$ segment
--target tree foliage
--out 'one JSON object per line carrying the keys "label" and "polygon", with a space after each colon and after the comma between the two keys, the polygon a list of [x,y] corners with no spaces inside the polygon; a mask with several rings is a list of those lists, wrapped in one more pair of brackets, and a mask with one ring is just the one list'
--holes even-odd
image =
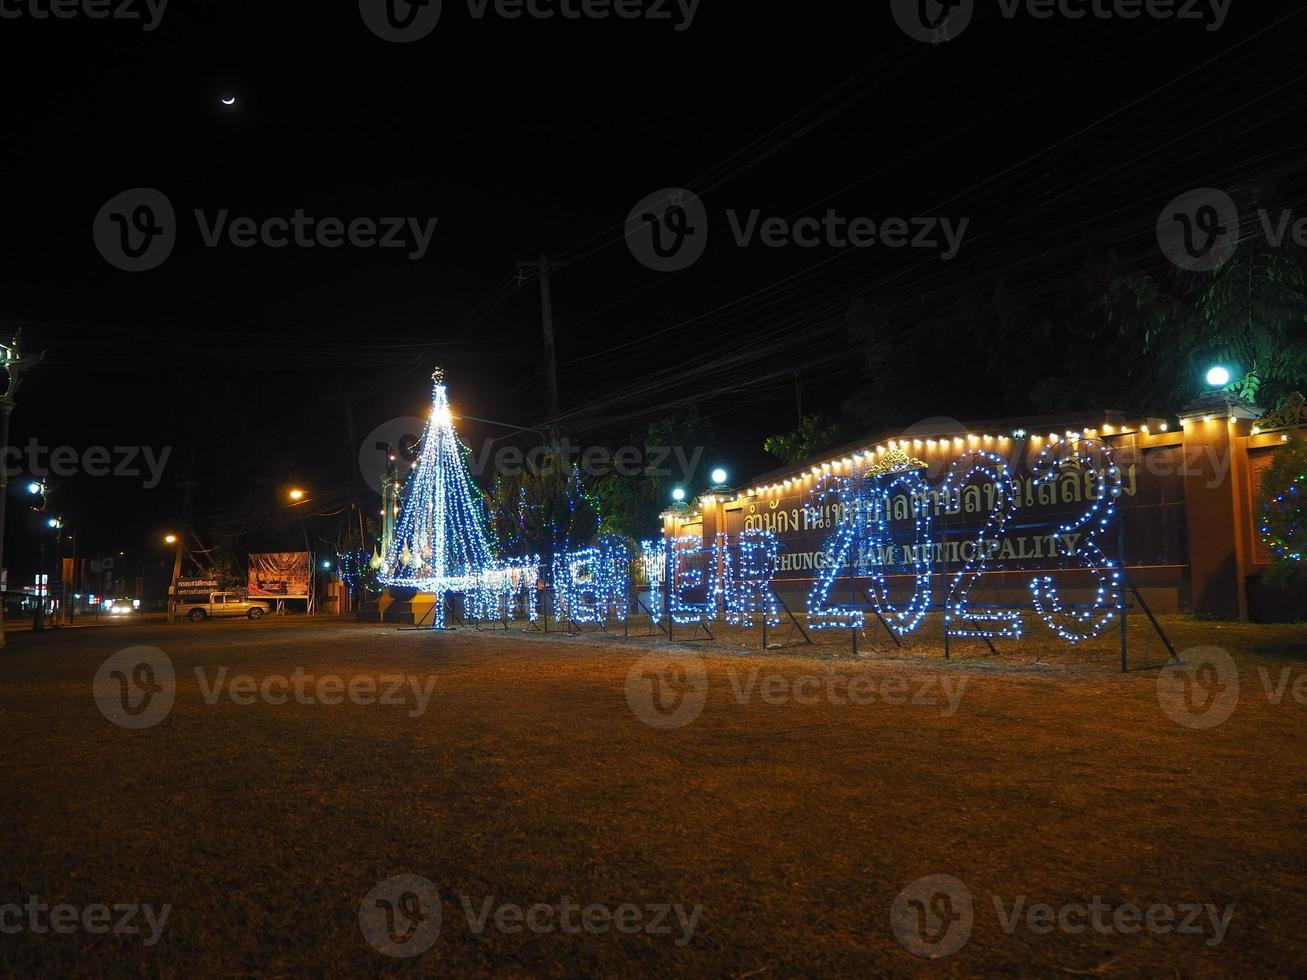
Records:
{"label": "tree foliage", "polygon": [[490,529],[497,543],[499,554],[508,557],[536,555],[547,565],[557,553],[591,544],[601,528],[600,501],[587,489],[580,469],[567,461],[551,455],[545,457],[538,466],[528,466],[521,475],[498,478],[489,497]]}
{"label": "tree foliage", "polygon": [[596,480],[594,490],[602,504],[604,517],[603,531],[635,539],[657,533],[661,526],[660,515],[670,502],[673,486],[682,485],[692,488],[702,482],[701,475],[711,454],[713,441],[711,428],[693,405],[680,413],[657,418],[630,441],[643,448],[643,462],[638,476],[616,472]]}
{"label": "tree foliage", "polygon": [[790,432],[771,436],[766,439],[763,447],[765,451],[786,464],[795,464],[833,447],[842,440],[843,429],[841,425],[830,421],[820,414],[804,415],[798,428]]}
{"label": "tree foliage", "polygon": [[[1240,243],[1223,265],[1209,272],[1182,271],[1168,263],[1155,248],[1127,258],[1112,250],[1088,251],[1077,265],[1034,276],[1016,267],[996,271],[990,280],[972,279],[955,292],[917,297],[889,308],[856,303],[848,313],[848,336],[860,368],[861,382],[842,404],[843,419],[850,432],[864,433],[901,427],[918,419],[948,414],[960,418],[996,418],[1105,408],[1137,415],[1169,416],[1203,392],[1206,369],[1219,363],[1232,371],[1231,392],[1267,407],[1307,385],[1307,253],[1295,243],[1279,217],[1284,211],[1273,186],[1244,193],[1238,203],[1241,216]],[[773,437],[783,458],[794,458],[790,447],[803,442],[800,432]]]}
{"label": "tree foliage", "polygon": [[1307,582],[1307,443],[1300,431],[1294,430],[1285,446],[1277,451],[1271,464],[1263,474],[1260,491],[1260,531],[1273,556],[1271,565],[1263,577],[1265,584],[1274,587],[1286,587]]}

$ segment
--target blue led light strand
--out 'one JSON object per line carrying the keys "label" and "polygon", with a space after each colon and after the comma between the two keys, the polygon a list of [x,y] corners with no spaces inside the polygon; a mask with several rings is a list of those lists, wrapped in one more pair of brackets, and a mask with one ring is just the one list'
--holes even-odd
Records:
{"label": "blue led light strand", "polygon": [[[1057,528],[1060,564],[1063,569],[1087,572],[1096,580],[1094,599],[1088,608],[1074,608],[1063,600],[1051,575],[1037,576],[1030,581],[1030,588],[1037,613],[1059,637],[1071,644],[1099,637],[1116,616],[1121,600],[1121,570],[1118,564],[1108,558],[1095,539],[1104,532],[1115,517],[1117,501],[1122,491],[1122,477],[1109,446],[1097,439],[1074,439],[1043,450],[1031,470],[1036,484],[1055,484],[1067,473],[1074,480],[1097,484],[1095,494],[1085,493],[1093,501],[1086,510]],[[1067,544],[1078,533],[1074,547]]]}

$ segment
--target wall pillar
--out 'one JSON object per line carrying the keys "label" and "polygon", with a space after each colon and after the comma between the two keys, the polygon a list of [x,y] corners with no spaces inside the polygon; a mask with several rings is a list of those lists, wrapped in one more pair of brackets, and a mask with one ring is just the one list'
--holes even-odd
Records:
{"label": "wall pillar", "polygon": [[1183,470],[1192,606],[1194,614],[1226,620],[1248,620],[1247,578],[1252,560],[1246,529],[1251,518],[1250,503],[1247,499],[1247,442],[1252,425],[1261,413],[1254,405],[1233,401],[1223,393],[1203,397],[1179,413],[1183,428]]}

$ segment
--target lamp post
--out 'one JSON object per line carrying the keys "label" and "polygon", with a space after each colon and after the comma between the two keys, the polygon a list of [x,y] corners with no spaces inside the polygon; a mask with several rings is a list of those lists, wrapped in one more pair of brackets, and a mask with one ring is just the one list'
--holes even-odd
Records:
{"label": "lamp post", "polygon": [[[6,389],[0,397],[0,452],[7,448],[9,443],[10,416],[15,406],[15,397],[22,380],[23,372],[41,361],[45,353],[24,357],[20,350],[21,328],[18,329],[8,346],[0,345],[0,367],[4,368],[8,379]],[[0,465],[0,571],[4,570],[4,537],[8,476]],[[4,595],[0,591],[0,650],[6,645],[3,629]]]}
{"label": "lamp post", "polygon": [[183,546],[181,535],[170,533],[164,537],[164,542],[174,548],[174,558],[167,603],[166,622],[170,624],[174,622],[176,613],[176,608],[179,597],[177,592],[182,560]]}
{"label": "lamp post", "polygon": [[[45,530],[38,527],[39,555],[35,578],[38,602],[34,612],[33,627],[36,632],[44,629],[45,603],[48,593],[48,570],[45,565]],[[50,488],[43,482],[30,482],[26,487],[29,495],[41,497],[40,506],[33,505],[32,510],[44,514],[48,508]],[[47,524],[51,529],[57,526],[57,518],[49,518]],[[42,575],[46,575],[46,581],[42,583]]]}
{"label": "lamp post", "polygon": [[47,522],[47,526],[56,531],[56,538],[53,575],[47,570],[47,586],[46,591],[47,595],[51,594],[50,586],[55,580],[59,581],[61,587],[57,611],[53,603],[51,608],[52,628],[60,628],[66,598],[64,594],[62,578],[62,539],[64,524],[62,519],[58,517],[50,517]]}

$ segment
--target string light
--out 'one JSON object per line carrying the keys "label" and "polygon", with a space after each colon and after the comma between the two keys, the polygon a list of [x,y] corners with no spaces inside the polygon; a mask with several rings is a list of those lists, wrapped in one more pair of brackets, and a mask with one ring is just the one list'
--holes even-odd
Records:
{"label": "string light", "polygon": [[[971,594],[999,556],[1017,556],[1007,537],[1021,503],[1011,465],[1003,457],[976,444],[1010,441],[1008,435],[966,434],[974,448],[954,460],[942,485],[932,491],[926,480],[926,464],[903,453],[912,444],[942,450],[963,444],[963,437],[892,440],[844,459],[812,467],[770,489],[809,487],[804,526],[832,528],[817,561],[815,579],[808,596],[808,624],[815,629],[861,629],[873,609],[898,636],[916,630],[931,610],[933,572],[949,550],[932,542],[932,517],[942,507],[949,513],[961,513],[965,492],[988,493],[992,506],[974,541],[951,542],[954,561],[965,560],[961,570],[952,573],[943,607],[946,631],[952,636],[1021,638],[1022,611],[1011,606],[972,604]],[[1118,614],[1123,569],[1107,557],[1097,540],[1114,520],[1123,477],[1098,429],[1087,427],[1081,431],[1051,432],[1032,469],[1028,488],[1057,487],[1074,476],[1089,503],[1045,537],[1062,573],[1086,573],[1095,580],[1092,603],[1076,606],[1062,597],[1062,575],[1040,572],[1028,582],[1038,618],[1068,644],[1099,636]],[[756,541],[719,535],[710,552],[695,536],[642,545],[652,596],[658,584],[672,589],[667,602],[677,623],[694,622],[723,608],[728,622],[752,625],[760,615],[772,616],[770,576],[761,578],[762,567],[776,565],[774,531],[758,530]],[[867,579],[866,604],[833,602],[841,577]],[[896,606],[889,595],[888,580],[910,576],[915,584],[911,595]],[[1015,428],[1010,438],[1038,442],[1042,437]],[[906,533],[905,518],[912,518],[911,541],[894,542],[893,535]],[[1129,429],[1104,423],[1101,432],[1127,434]],[[745,591],[746,567],[754,568],[753,583]],[[841,462],[850,467],[847,477],[839,467]],[[655,602],[656,621],[663,602]]]}
{"label": "string light", "polygon": [[[867,497],[859,502],[861,513],[872,520],[870,537],[864,552],[864,563],[870,584],[869,595],[873,605],[892,630],[901,636],[915,630],[929,610],[932,597],[932,563],[931,516],[927,503],[928,486],[923,475],[925,471],[910,461],[906,467],[873,476]],[[889,501],[895,488],[902,488],[911,504],[914,528],[912,545],[894,543],[888,524]],[[888,586],[885,580],[885,568],[891,564],[902,567],[910,565],[914,578],[914,591],[903,609],[899,609],[890,603]],[[894,562],[894,554],[910,555],[910,561]]]}
{"label": "string light", "polygon": [[1036,485],[1056,482],[1064,468],[1072,468],[1077,478],[1084,472],[1096,473],[1105,483],[1083,514],[1057,527],[1057,541],[1077,541],[1062,557],[1063,569],[1074,559],[1081,570],[1092,574],[1098,583],[1093,603],[1088,608],[1074,608],[1063,602],[1051,575],[1033,577],[1030,586],[1036,612],[1059,637],[1072,644],[1098,637],[1116,616],[1121,597],[1120,570],[1115,562],[1108,559],[1095,540],[1115,517],[1116,503],[1122,491],[1122,479],[1109,447],[1098,440],[1085,440],[1072,447],[1070,451],[1054,456],[1047,450],[1037,459],[1031,470]]}
{"label": "string light", "polygon": [[385,586],[408,588],[435,594],[433,618],[436,629],[445,627],[445,596],[452,594],[470,595],[475,614],[483,612],[484,590],[500,594],[511,574],[496,563],[479,496],[472,483],[466,465],[467,450],[458,439],[453,426],[442,370],[433,374],[433,407],[422,441],[422,449],[405,489],[400,516],[377,580]]}
{"label": "string light", "polygon": [[1307,484],[1307,447],[1300,436],[1290,441],[1289,433],[1284,433],[1281,441],[1294,443],[1288,449],[1278,450],[1270,466],[1262,476],[1258,526],[1262,540],[1272,552],[1273,560],[1267,574],[1274,579],[1287,574],[1294,581],[1301,573],[1307,527],[1305,511]]}
{"label": "string light", "polygon": [[723,598],[726,622],[734,626],[752,627],[758,619],[765,619],[768,625],[779,625],[781,620],[779,599],[771,585],[779,549],[776,532],[751,529],[741,532],[733,541],[726,534],[719,534],[717,542],[717,556],[721,571],[720,591]]}
{"label": "string light", "polygon": [[[953,577],[945,603],[945,631],[952,636],[986,638],[1018,638],[1022,635],[1019,611],[990,606],[972,607],[969,601],[969,592],[983,575],[991,555],[991,544],[997,546],[1003,535],[1007,522],[1015,511],[1016,491],[1010,468],[1001,456],[982,450],[975,450],[956,459],[950,467],[943,489],[945,500],[960,499],[964,487],[978,474],[984,476],[996,493],[986,523],[977,536],[973,553]],[[991,629],[976,625],[982,623],[996,624]]]}
{"label": "string light", "polygon": [[844,508],[844,516],[822,550],[823,563],[810,591],[807,602],[809,627],[817,630],[830,628],[861,629],[866,622],[863,610],[853,605],[840,605],[831,603],[830,594],[842,568],[851,563],[848,558],[858,540],[859,530],[856,508],[850,507],[852,496],[850,481],[845,479],[822,480],[814,489],[812,497],[814,504],[808,508],[821,511],[824,505],[833,503]]}
{"label": "string light", "polygon": [[577,624],[602,623],[610,619],[623,620],[627,616],[631,582],[629,547],[624,539],[614,536],[603,536],[596,545],[561,553],[555,556],[553,566],[554,602],[555,618],[559,621],[569,620]]}
{"label": "string light", "polygon": [[649,591],[649,612],[653,623],[658,626],[662,621],[665,601],[667,558],[666,539],[641,541],[641,565]]}
{"label": "string light", "polygon": [[[702,547],[702,539],[692,536],[673,537],[670,542],[670,582],[668,586],[668,605],[672,622],[680,625],[696,623],[705,618],[716,619],[718,586],[715,549]],[[688,598],[693,593],[703,593],[707,599],[701,600]]]}
{"label": "string light", "polygon": [[364,551],[338,553],[338,564],[341,578],[350,590],[365,590],[373,592],[379,591],[376,573],[377,569],[373,563],[371,553]]}

